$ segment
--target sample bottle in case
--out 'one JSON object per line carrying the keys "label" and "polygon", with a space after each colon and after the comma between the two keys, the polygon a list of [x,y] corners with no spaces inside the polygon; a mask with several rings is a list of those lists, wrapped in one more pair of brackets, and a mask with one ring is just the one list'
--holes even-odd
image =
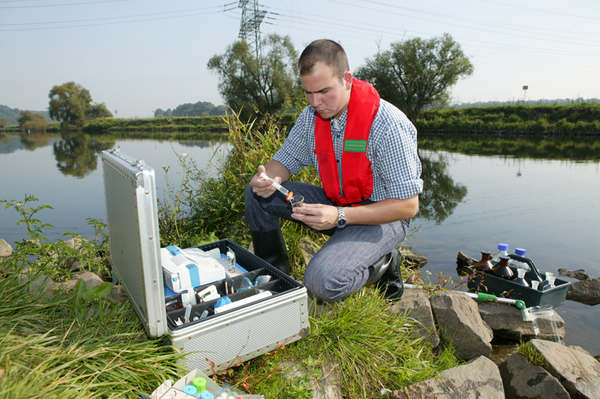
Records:
{"label": "sample bottle in case", "polygon": [[[529,265],[525,262],[524,262],[514,259],[510,258],[512,259],[509,259],[509,265],[514,268],[517,269],[522,269],[527,271],[531,270],[530,269]],[[522,248],[515,248],[515,254],[524,258],[526,254],[526,250]]]}
{"label": "sample bottle in case", "polygon": [[493,271],[494,274],[499,277],[507,279],[512,279],[515,277],[515,273],[513,271],[509,266],[508,262],[509,258],[503,257],[501,259],[500,257],[500,262],[494,266]]}
{"label": "sample bottle in case", "polygon": [[491,262],[491,256],[489,252],[482,251],[481,254],[481,260],[474,265],[474,269],[477,271],[484,272],[491,272],[493,267],[493,265]]}
{"label": "sample bottle in case", "polygon": [[497,263],[499,262],[501,257],[507,257],[509,256],[507,250],[508,252],[509,245],[505,243],[498,243],[497,248],[497,252],[495,252],[491,259],[493,263]]}

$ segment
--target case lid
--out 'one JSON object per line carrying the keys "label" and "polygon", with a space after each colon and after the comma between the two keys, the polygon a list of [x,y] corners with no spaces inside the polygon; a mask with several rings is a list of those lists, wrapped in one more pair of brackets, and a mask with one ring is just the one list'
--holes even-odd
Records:
{"label": "case lid", "polygon": [[168,332],[165,308],[163,281],[160,260],[160,243],[154,169],[145,165],[143,161],[134,159],[120,153],[118,149],[102,152],[102,159],[107,215],[110,239],[110,248],[113,271],[127,292],[149,336],[156,337]]}

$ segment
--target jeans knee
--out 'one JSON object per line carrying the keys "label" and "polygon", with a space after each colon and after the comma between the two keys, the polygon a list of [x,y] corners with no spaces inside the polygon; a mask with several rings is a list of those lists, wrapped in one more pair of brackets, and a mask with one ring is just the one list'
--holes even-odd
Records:
{"label": "jeans knee", "polygon": [[362,282],[358,281],[360,276],[344,276],[330,272],[323,272],[332,269],[325,267],[316,267],[309,265],[306,270],[304,277],[304,283],[306,287],[312,294],[321,299],[330,302],[341,300],[347,297],[362,287],[366,281]]}

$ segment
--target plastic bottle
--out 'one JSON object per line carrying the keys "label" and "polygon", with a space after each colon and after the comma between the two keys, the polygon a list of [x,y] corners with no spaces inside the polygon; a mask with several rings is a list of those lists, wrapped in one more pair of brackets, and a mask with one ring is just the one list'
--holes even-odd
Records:
{"label": "plastic bottle", "polygon": [[[510,266],[516,269],[523,269],[527,271],[531,270],[530,269],[529,265],[527,263],[514,259],[510,258],[512,259],[509,259],[509,266]],[[525,249],[521,248],[515,248],[515,254],[522,257],[525,257],[526,251]]]}
{"label": "plastic bottle", "polygon": [[493,263],[497,263],[499,262],[501,257],[507,257],[509,256],[507,250],[508,252],[509,245],[505,243],[498,243],[497,247],[498,251],[493,255],[491,259]]}

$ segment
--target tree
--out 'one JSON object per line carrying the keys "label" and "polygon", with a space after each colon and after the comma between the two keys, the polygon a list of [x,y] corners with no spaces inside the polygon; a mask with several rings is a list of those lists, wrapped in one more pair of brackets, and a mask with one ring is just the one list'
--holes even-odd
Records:
{"label": "tree", "polygon": [[4,129],[7,125],[8,123],[8,119],[5,117],[0,117],[0,129]]}
{"label": "tree", "polygon": [[77,129],[83,127],[86,120],[104,117],[113,117],[108,108],[103,104],[92,104],[92,98],[90,92],[75,82],[68,82],[61,85],[54,86],[49,93],[50,102],[49,103],[49,114],[51,118],[61,121],[61,127],[68,129]]}
{"label": "tree", "polygon": [[48,125],[48,122],[44,116],[40,114],[29,111],[21,111],[20,115],[18,119],[18,124],[22,131],[26,133],[45,133]]}
{"label": "tree", "polygon": [[472,74],[473,70],[472,64],[462,51],[460,45],[446,33],[439,37],[428,40],[417,38],[391,44],[391,50],[378,52],[373,58],[367,60],[367,64],[357,70],[356,76],[373,84],[383,98],[389,101],[404,111],[411,120],[415,121],[426,106],[438,106],[447,104],[449,97],[448,89],[457,82],[459,78]]}
{"label": "tree", "polygon": [[257,112],[262,114],[279,112],[288,107],[293,107],[303,99],[303,93],[296,72],[297,53],[293,46],[289,37],[272,34],[261,41],[261,49],[267,54],[257,58],[249,48],[248,43],[244,40],[235,42],[226,50],[225,54],[213,56],[208,63],[208,68],[218,73],[220,78],[219,89],[227,105],[236,112],[240,112],[240,118],[250,119]]}
{"label": "tree", "polygon": [[113,116],[104,103],[100,103],[102,104],[92,104],[89,108],[86,114],[86,119],[90,120],[98,118],[109,118]]}
{"label": "tree", "polygon": [[49,113],[51,118],[61,121],[61,125],[66,128],[81,128],[85,122],[87,113],[92,99],[89,91],[80,85],[73,82],[68,82],[61,85],[53,87],[50,91],[49,96],[50,100],[49,105]]}

